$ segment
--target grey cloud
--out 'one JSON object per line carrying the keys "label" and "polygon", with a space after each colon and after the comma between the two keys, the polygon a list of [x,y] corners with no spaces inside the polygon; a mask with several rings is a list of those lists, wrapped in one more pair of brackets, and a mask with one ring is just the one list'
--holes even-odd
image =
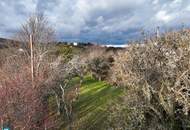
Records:
{"label": "grey cloud", "polygon": [[178,28],[183,23],[189,27],[190,14],[190,1],[186,0],[119,0],[98,0],[94,1],[90,0],[16,0],[0,0],[0,27],[0,36],[7,37],[11,35],[28,16],[33,12],[38,11],[43,12],[49,19],[51,24],[56,28],[59,40],[76,41],[86,41],[101,42],[124,43],[128,41],[133,39],[140,38],[140,32],[143,28],[145,31],[152,30],[158,26],[165,28]]}

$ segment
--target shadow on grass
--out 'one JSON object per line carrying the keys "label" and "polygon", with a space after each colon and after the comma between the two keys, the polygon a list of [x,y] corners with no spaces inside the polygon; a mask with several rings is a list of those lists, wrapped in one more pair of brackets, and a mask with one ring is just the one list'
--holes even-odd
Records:
{"label": "shadow on grass", "polygon": [[104,82],[100,82],[98,81],[94,82],[94,80],[89,80],[89,81],[84,83],[81,92],[81,96],[80,94],[79,100],[75,105],[75,110],[77,113],[78,120],[79,119],[83,119],[85,123],[83,124],[82,122],[84,128],[87,129],[92,129],[98,125],[100,126],[100,125],[104,120],[106,118],[107,112],[107,105],[112,102],[116,102],[118,99],[119,95],[123,94],[122,93],[122,90],[117,88],[114,88]]}
{"label": "shadow on grass", "polygon": [[83,82],[83,85],[91,85],[92,83],[96,83],[98,81],[94,79],[90,76],[87,76]]}
{"label": "shadow on grass", "polygon": [[[75,130],[101,130],[103,123],[106,120],[108,112],[107,110],[108,106],[108,104],[112,103],[117,102],[119,98],[122,94],[122,90],[111,86],[104,82],[95,80],[89,76],[85,78],[81,88],[80,89],[80,93],[79,100],[73,104],[74,106],[74,116],[73,123],[79,124],[78,128]],[[63,129],[67,127],[62,126]]]}

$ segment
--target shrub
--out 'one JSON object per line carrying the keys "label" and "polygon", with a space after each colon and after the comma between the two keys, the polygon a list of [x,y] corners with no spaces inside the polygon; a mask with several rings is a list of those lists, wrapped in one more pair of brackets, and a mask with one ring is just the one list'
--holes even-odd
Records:
{"label": "shrub", "polygon": [[88,69],[91,73],[94,78],[100,80],[106,80],[108,77],[109,72],[113,62],[114,62],[112,57],[112,53],[107,53],[104,48],[91,48],[94,50],[91,50],[88,57],[87,56],[87,61]]}
{"label": "shrub", "polygon": [[83,52],[84,51],[83,48],[76,47],[68,45],[57,45],[57,52],[56,52],[58,56],[62,56],[65,62],[67,62],[72,59],[75,55],[80,55],[82,51]]}
{"label": "shrub", "polygon": [[39,67],[35,69],[35,73],[34,84],[32,83],[30,65],[30,61],[28,57],[26,55],[20,54],[16,51],[15,50],[15,54],[11,52],[9,56],[5,58],[6,60],[5,61],[0,68],[0,91],[1,89],[0,98],[1,107],[0,110],[0,114],[1,120],[5,120],[8,118],[11,124],[11,126],[12,124],[16,130],[16,128],[23,129],[41,129],[39,128],[43,126],[43,121],[47,118],[45,118],[48,114],[48,112],[45,103],[46,103],[44,99],[47,93],[46,92],[49,88],[51,86],[47,86],[48,82],[52,82],[51,77],[55,68],[52,68],[51,63],[53,63],[48,60],[44,60],[39,63],[39,62],[35,63],[35,68],[38,63],[41,65]]}
{"label": "shrub", "polygon": [[[188,127],[189,115],[189,86],[190,80],[189,76],[190,70],[189,62],[190,54],[189,52],[190,48],[189,44],[190,38],[190,34],[189,30],[184,30],[179,32],[173,32],[166,34],[160,38],[155,38],[147,40],[144,44],[134,44],[130,45],[124,53],[121,53],[116,56],[115,59],[114,65],[112,69],[113,71],[111,75],[111,82],[116,84],[120,86],[126,86],[129,90],[136,88],[136,96],[142,98],[136,104],[137,111],[139,107],[143,108],[144,114],[146,121],[146,128],[151,129],[179,129]],[[149,125],[151,124],[157,124],[155,125]]]}

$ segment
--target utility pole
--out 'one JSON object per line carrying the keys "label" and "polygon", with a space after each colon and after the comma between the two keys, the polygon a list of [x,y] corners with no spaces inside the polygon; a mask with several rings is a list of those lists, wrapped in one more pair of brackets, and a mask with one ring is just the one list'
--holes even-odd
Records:
{"label": "utility pole", "polygon": [[29,46],[30,44],[30,53],[31,57],[30,55],[31,59],[31,75],[32,83],[32,87],[34,87],[34,61],[33,48],[33,44],[32,35],[30,35]]}

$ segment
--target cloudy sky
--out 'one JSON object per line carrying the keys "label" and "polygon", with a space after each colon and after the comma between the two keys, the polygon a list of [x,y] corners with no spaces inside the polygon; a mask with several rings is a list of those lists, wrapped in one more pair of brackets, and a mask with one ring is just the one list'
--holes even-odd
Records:
{"label": "cloudy sky", "polygon": [[64,41],[77,41],[105,43],[118,43],[116,44],[126,43],[127,41],[134,40],[139,38],[142,30],[153,32],[156,27],[159,26],[164,30],[179,28],[183,25],[189,27],[190,19],[190,0],[0,0],[0,37],[9,37],[13,36],[20,26],[27,18],[29,16],[36,11],[43,12],[48,18],[51,25],[55,27],[58,39]]}

